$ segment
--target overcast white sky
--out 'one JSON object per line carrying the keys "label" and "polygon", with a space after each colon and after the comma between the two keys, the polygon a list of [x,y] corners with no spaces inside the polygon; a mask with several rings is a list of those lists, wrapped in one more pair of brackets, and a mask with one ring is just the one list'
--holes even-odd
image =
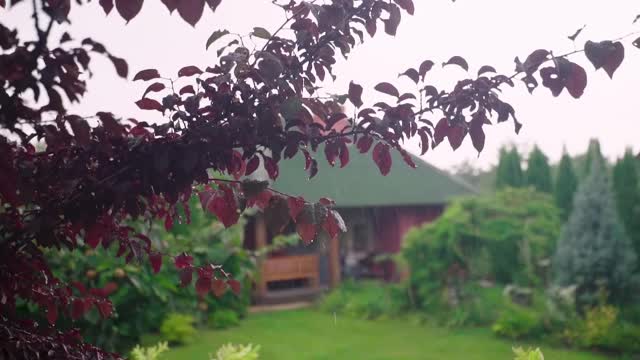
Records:
{"label": "overcast white sky", "polygon": [[[632,25],[632,20],[640,11],[640,3],[632,0],[589,1],[571,0],[459,0],[454,3],[449,0],[416,0],[416,16],[405,16],[396,37],[379,36],[354,51],[348,61],[339,63],[337,70],[336,92],[345,92],[350,79],[371,89],[378,81],[395,80],[398,73],[428,58],[439,64],[453,55],[461,55],[469,61],[472,74],[482,65],[489,64],[508,74],[514,69],[513,59],[516,55],[523,59],[533,50],[546,47],[560,54],[580,46],[588,39],[596,41],[613,38],[640,30],[640,24]],[[486,128],[488,145],[479,157],[468,140],[456,153],[446,143],[427,154],[425,160],[445,169],[468,159],[478,166],[485,167],[496,162],[499,147],[506,143],[514,143],[526,150],[536,143],[556,162],[559,158],[564,144],[572,154],[584,152],[590,137],[600,138],[604,154],[612,159],[622,154],[627,145],[639,152],[640,146],[636,138],[640,129],[638,114],[640,74],[640,50],[631,46],[632,37],[625,40],[627,58],[611,81],[603,70],[595,72],[583,55],[576,57],[587,71],[590,82],[581,100],[574,100],[566,92],[554,99],[546,88],[539,87],[531,97],[522,86],[505,94],[516,108],[518,117],[525,124],[519,136],[514,134],[512,122]],[[176,12],[171,16],[159,0],[147,0],[140,15],[127,25],[115,12],[106,17],[97,3],[72,9],[73,32],[78,38],[88,36],[104,43],[111,52],[128,60],[131,75],[145,68],[156,68],[163,74],[175,76],[177,70],[186,65],[206,66],[216,62],[215,50],[205,51],[205,43],[211,32],[217,29],[228,29],[233,32],[248,33],[255,25],[273,29],[283,20],[282,11],[272,5],[270,0],[224,0],[214,15],[209,10],[194,29],[179,18]],[[97,58],[95,76],[90,80],[88,93],[77,112],[87,116],[101,110],[109,110],[141,120],[153,120],[153,113],[139,111],[133,103],[144,91],[144,84],[124,81],[116,77],[111,63]],[[0,20],[3,24],[32,33],[29,2],[25,1],[9,11],[0,10]],[[447,84],[464,74],[456,66],[434,72],[431,76],[437,84]],[[588,24],[575,45],[566,37],[584,24]],[[375,92],[365,90],[365,97],[374,100]]]}

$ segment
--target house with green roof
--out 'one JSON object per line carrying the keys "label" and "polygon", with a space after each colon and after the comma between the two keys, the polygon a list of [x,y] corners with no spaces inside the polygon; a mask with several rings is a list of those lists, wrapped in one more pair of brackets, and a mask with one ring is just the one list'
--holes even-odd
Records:
{"label": "house with green roof", "polygon": [[[309,201],[316,201],[325,196],[335,201],[337,209],[345,221],[348,230],[334,239],[320,238],[310,245],[293,246],[270,254],[260,264],[261,272],[255,291],[257,302],[282,302],[289,298],[288,294],[307,294],[311,296],[325,289],[336,286],[344,277],[367,278],[377,278],[393,282],[401,277],[388,256],[400,252],[402,239],[409,229],[434,220],[443,212],[445,206],[452,198],[474,194],[476,190],[465,182],[440,170],[416,156],[412,156],[416,168],[408,167],[398,152],[393,151],[391,172],[383,177],[369,154],[361,154],[354,149],[349,163],[345,168],[332,167],[325,161],[318,161],[319,171],[316,177],[309,179],[304,169],[306,161],[302,155],[280,162],[279,178],[270,186],[277,191],[296,196],[300,195]],[[245,247],[254,250],[269,244],[275,235],[270,232],[260,214],[249,221],[245,238]]]}

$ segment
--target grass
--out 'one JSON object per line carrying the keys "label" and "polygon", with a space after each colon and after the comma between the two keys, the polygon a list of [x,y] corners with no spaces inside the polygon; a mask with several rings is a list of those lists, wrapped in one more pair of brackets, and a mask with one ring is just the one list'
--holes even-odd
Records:
{"label": "grass", "polygon": [[[297,310],[271,313],[254,314],[242,323],[240,327],[222,331],[206,331],[199,334],[197,340],[191,345],[172,350],[162,360],[208,360],[210,354],[222,345],[229,342],[240,344],[254,343],[261,346],[260,360],[318,360],[322,359],[341,360],[351,360],[364,359],[370,360],[455,359],[471,360],[476,359],[513,359],[511,346],[518,345],[495,338],[488,329],[459,329],[451,330],[415,324],[400,320],[388,320],[368,321],[334,316],[311,310]],[[596,354],[550,348],[541,346],[546,359],[579,360],[604,359]]]}

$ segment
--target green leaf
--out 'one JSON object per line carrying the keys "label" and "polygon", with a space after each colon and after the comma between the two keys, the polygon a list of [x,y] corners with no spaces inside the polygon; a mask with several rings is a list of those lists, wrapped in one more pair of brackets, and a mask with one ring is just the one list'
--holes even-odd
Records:
{"label": "green leaf", "polygon": [[254,27],[252,34],[253,36],[264,39],[269,40],[272,36],[269,31],[264,28],[260,27]]}
{"label": "green leaf", "polygon": [[208,39],[206,45],[206,49],[207,49],[216,41],[222,37],[229,34],[229,31],[227,30],[215,30]]}

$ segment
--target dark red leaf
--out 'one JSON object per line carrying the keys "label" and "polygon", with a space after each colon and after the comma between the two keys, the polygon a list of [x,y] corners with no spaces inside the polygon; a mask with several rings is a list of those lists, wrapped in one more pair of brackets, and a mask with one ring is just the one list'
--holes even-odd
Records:
{"label": "dark red leaf", "polygon": [[55,324],[58,317],[58,313],[57,306],[52,301],[47,307],[47,319],[49,323],[49,324],[53,326]]}
{"label": "dark red leaf", "polygon": [[278,165],[273,158],[266,156],[263,157],[263,158],[265,170],[266,170],[270,178],[274,180],[278,178],[279,172],[279,167]]}
{"label": "dark red leaf", "polygon": [[108,15],[111,11],[112,10],[114,5],[113,0],[99,0],[99,3],[100,5],[103,9],[105,13],[106,14]]}
{"label": "dark red leaf", "polygon": [[539,67],[543,63],[547,60],[549,55],[550,55],[549,51],[542,49],[537,49],[528,56],[523,64],[519,63],[518,57],[516,60],[516,71],[521,71],[530,74],[534,73]]}
{"label": "dark red leaf", "polygon": [[225,293],[227,289],[227,285],[225,281],[220,279],[214,279],[212,282],[212,290],[213,294],[217,297],[221,297]]}
{"label": "dark red leaf", "polygon": [[102,318],[105,319],[109,317],[112,313],[113,309],[111,301],[103,300],[101,301],[96,302],[96,306]]}
{"label": "dark red leaf", "polygon": [[305,204],[305,200],[301,197],[288,197],[287,200],[289,211],[290,218],[294,220],[295,221],[300,213],[303,209]]}
{"label": "dark red leaf", "polygon": [[273,195],[272,191],[268,190],[265,190],[251,197],[247,196],[247,207],[257,206],[258,208],[263,209],[264,209],[268,206]]}
{"label": "dark red leaf", "polygon": [[453,150],[456,150],[461,145],[463,140],[467,133],[466,129],[459,125],[454,125],[449,128],[448,135],[448,139],[451,146]]}
{"label": "dark red leaf", "polygon": [[400,74],[400,76],[406,76],[410,78],[413,82],[417,84],[419,82],[420,78],[420,76],[417,70],[412,68],[408,68],[404,73]]}
{"label": "dark red leaf", "polygon": [[290,222],[291,220],[289,212],[288,201],[284,198],[280,196],[272,196],[269,201],[267,206],[264,209],[264,217],[268,230],[272,233],[277,234],[281,233]]}
{"label": "dark red leaf", "polygon": [[220,4],[222,0],[206,0],[206,2],[211,9],[211,10],[215,12],[217,8]]}
{"label": "dark red leaf", "polygon": [[84,315],[85,311],[85,307],[84,302],[82,299],[74,299],[72,303],[71,315],[72,319],[76,320],[80,318]]}
{"label": "dark red leaf", "polygon": [[634,47],[640,48],[640,37],[638,38],[637,39],[633,41],[632,45],[636,46]]}
{"label": "dark red leaf", "polygon": [[143,99],[137,101],[136,104],[140,109],[145,110],[153,110],[162,111],[162,105],[157,101],[152,99],[146,98],[141,98]]}
{"label": "dark red leaf", "polygon": [[401,14],[400,10],[397,5],[392,4],[388,4],[389,19],[383,20],[385,25],[385,32],[391,36],[395,36],[397,32],[397,29],[401,21]]}
{"label": "dark red leaf", "polygon": [[174,259],[174,263],[176,268],[179,269],[191,268],[193,261],[193,257],[185,253],[184,253],[177,255]]}
{"label": "dark red leaf", "polygon": [[419,131],[418,134],[420,136],[421,142],[420,146],[421,150],[421,154],[419,155],[423,155],[428,151],[429,147],[429,137],[426,131]]}
{"label": "dark red leaf", "polygon": [[133,81],[141,80],[146,81],[160,77],[158,70],[154,69],[148,69],[140,71],[134,76]]}
{"label": "dark red leaf", "polygon": [[575,41],[576,39],[579,35],[584,29],[587,26],[585,25],[575,31],[572,35],[568,36],[568,39]]}
{"label": "dark red leaf", "polygon": [[153,252],[149,254],[149,260],[151,264],[153,271],[153,272],[157,274],[160,270],[162,265],[162,254],[161,254],[157,252]]}
{"label": "dark red leaf", "polygon": [[128,65],[126,61],[124,59],[109,55],[109,58],[113,64],[115,68],[117,73],[120,77],[125,78],[128,76]]}
{"label": "dark red leaf", "polygon": [[309,175],[309,179],[310,179],[316,176],[318,172],[318,164],[316,160],[315,159],[311,159],[307,170]]}
{"label": "dark red leaf", "polygon": [[344,168],[349,162],[349,151],[348,147],[345,142],[341,142],[340,144],[339,151],[340,164],[340,168]]}
{"label": "dark red leaf", "polygon": [[207,210],[216,216],[223,224],[227,228],[237,223],[239,219],[240,212],[237,206],[237,200],[234,192],[232,188],[225,185],[221,185],[208,202],[207,205]]}
{"label": "dark red leaf", "polygon": [[105,284],[105,285],[102,289],[102,293],[105,298],[109,296],[115,292],[118,288],[118,285],[114,282],[109,282]]}
{"label": "dark red leaf", "polygon": [[351,81],[349,86],[348,97],[351,103],[358,108],[362,106],[363,104],[361,97],[362,97],[363,90],[362,86],[359,85]]}
{"label": "dark red leaf", "polygon": [[602,68],[604,68],[610,78],[611,78],[624,59],[624,46],[619,42],[606,41],[598,42],[587,41],[584,48],[585,54],[589,60],[594,66],[596,70]]}
{"label": "dark red leaf", "polygon": [[102,239],[104,229],[103,228],[100,224],[94,224],[94,225],[90,227],[88,231],[86,231],[86,236],[85,241],[88,245],[94,249],[97,247]]}
{"label": "dark red leaf", "polygon": [[157,92],[161,91],[165,89],[165,85],[161,83],[154,83],[150,85],[149,85],[143,94],[143,98],[150,92]]}
{"label": "dark red leaf", "polygon": [[490,72],[496,73],[496,69],[493,67],[489,65],[483,65],[478,71],[478,76],[482,75],[483,73]]}
{"label": "dark red leaf", "polygon": [[86,120],[78,116],[67,116],[66,118],[69,122],[73,131],[76,140],[79,145],[86,147],[90,144],[91,130]]}
{"label": "dark red leaf", "polygon": [[470,136],[474,147],[479,153],[483,150],[485,143],[485,134],[483,130],[483,126],[485,122],[485,117],[483,113],[476,113],[471,122],[469,130]]}
{"label": "dark red leaf", "polygon": [[192,76],[198,74],[202,74],[202,72],[198,67],[194,66],[186,66],[179,70],[178,75],[180,77],[187,77]]}
{"label": "dark red leaf", "polygon": [[466,60],[460,56],[452,56],[447,62],[443,63],[443,66],[450,65],[455,65],[459,66],[465,70],[468,71],[468,64]]}
{"label": "dark red leaf", "polygon": [[323,229],[326,231],[330,238],[335,238],[338,234],[342,232],[346,232],[346,226],[343,219],[337,211],[333,210],[329,210],[328,215],[325,220],[323,224]]}
{"label": "dark red leaf", "polygon": [[434,146],[436,146],[442,142],[448,135],[450,127],[448,120],[446,118],[442,118],[436,125],[435,129],[434,130]]}
{"label": "dark red leaf", "polygon": [[246,176],[250,175],[255,172],[258,168],[260,163],[259,157],[255,156],[253,156],[248,162],[246,167],[245,174]]}
{"label": "dark red leaf", "polygon": [[296,224],[296,228],[297,232],[300,237],[306,244],[310,244],[315,240],[317,233],[317,229],[315,223],[308,223],[298,220]]}
{"label": "dark red leaf", "polygon": [[179,94],[181,95],[188,94],[195,94],[195,91],[192,85],[187,85],[185,86],[179,90]]}
{"label": "dark red leaf", "polygon": [[410,167],[413,168],[417,168],[417,166],[413,160],[413,159],[409,153],[405,150],[401,148],[398,149],[402,157],[404,162]]}
{"label": "dark red leaf", "polygon": [[434,64],[434,62],[430,60],[426,60],[421,63],[421,64],[418,71],[420,76],[423,81],[425,77],[427,72],[431,70]]}
{"label": "dark red leaf", "polygon": [[367,135],[365,135],[358,140],[356,145],[360,153],[367,153],[371,147],[373,143],[373,138]]}
{"label": "dark red leaf", "polygon": [[211,287],[212,283],[211,278],[207,277],[199,277],[196,282],[195,286],[198,296],[203,297],[211,290]]}
{"label": "dark red leaf", "polygon": [[180,0],[161,0],[167,8],[171,14],[177,7]]}
{"label": "dark red leaf", "polygon": [[339,145],[336,141],[331,141],[326,143],[324,150],[325,156],[327,161],[331,166],[335,166],[335,161],[339,154]]}
{"label": "dark red leaf", "polygon": [[[571,69],[566,81],[566,87],[569,92],[574,98],[578,98],[582,96],[586,87],[587,83],[587,75],[585,70],[579,65],[571,62]],[[614,74],[607,71],[610,77]]]}
{"label": "dark red leaf", "polygon": [[180,284],[183,288],[184,287],[188,285],[192,282],[192,275],[193,271],[191,267],[187,267],[180,270],[179,276],[180,280]]}
{"label": "dark red leaf", "polygon": [[383,82],[378,84],[373,88],[378,91],[392,96],[399,97],[399,92],[396,87],[391,84],[387,82]]}
{"label": "dark red leaf", "polygon": [[168,214],[165,216],[164,223],[164,227],[166,231],[170,231],[173,227],[174,221],[172,216],[170,215],[172,214]]}
{"label": "dark red leaf", "polygon": [[382,175],[385,176],[390,172],[392,163],[392,159],[388,145],[381,142],[374,147],[372,155],[374,161],[378,167]]}
{"label": "dark red leaf", "polygon": [[411,15],[413,15],[415,11],[415,9],[414,4],[412,0],[395,0],[393,1],[397,4],[408,13]]}
{"label": "dark red leaf", "polygon": [[227,283],[233,292],[238,296],[242,295],[241,294],[241,286],[240,282],[234,279],[231,279],[227,280]]}
{"label": "dark red leaf", "polygon": [[320,204],[326,206],[333,206],[335,205],[335,201],[329,198],[325,197],[321,198],[320,197],[319,202]]}
{"label": "dark red leaf", "polygon": [[134,18],[140,11],[142,7],[144,0],[115,0],[115,5],[118,12],[127,22]]}
{"label": "dark red leaf", "polygon": [[204,4],[205,0],[180,0],[177,4],[177,8],[178,12],[183,19],[188,23],[193,26],[199,21],[202,16],[204,8]]}

